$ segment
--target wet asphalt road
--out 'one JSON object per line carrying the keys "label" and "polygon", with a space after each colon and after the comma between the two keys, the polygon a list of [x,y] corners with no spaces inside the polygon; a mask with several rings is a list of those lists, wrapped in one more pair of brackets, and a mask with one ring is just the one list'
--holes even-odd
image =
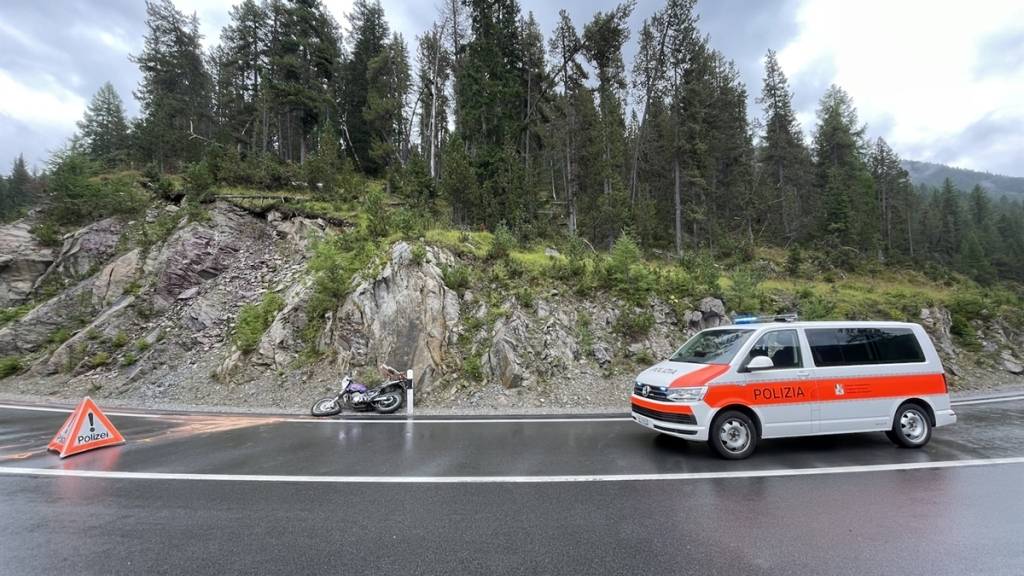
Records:
{"label": "wet asphalt road", "polygon": [[1024,463],[958,468],[904,470],[784,477],[757,477],[758,471],[1024,457],[1024,401],[957,406],[960,424],[936,430],[931,445],[920,451],[897,450],[880,433],[765,442],[751,460],[723,463],[702,446],[657,436],[629,421],[515,422],[294,422],[262,417],[175,415],[148,419],[111,415],[129,443],[61,460],[41,450],[67,414],[0,409],[0,468],[201,474],[423,477],[605,476],[691,472],[750,472],[753,477],[674,480],[498,483],[319,483],[64,477],[0,474],[0,574],[214,574],[386,573],[409,574],[950,574],[1024,574]]}

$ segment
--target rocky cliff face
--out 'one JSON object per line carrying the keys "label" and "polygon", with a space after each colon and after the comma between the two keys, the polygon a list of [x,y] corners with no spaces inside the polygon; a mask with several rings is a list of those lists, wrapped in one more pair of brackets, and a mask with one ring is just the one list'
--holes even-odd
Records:
{"label": "rocky cliff face", "polygon": [[10,307],[22,304],[28,299],[36,282],[46,271],[54,259],[53,250],[41,244],[31,233],[31,221],[23,220],[10,224],[0,226],[0,307]]}
{"label": "rocky cliff face", "polygon": [[[482,266],[435,247],[416,249],[404,241],[390,246],[382,266],[355,279],[349,296],[317,325],[320,330],[310,336],[308,310],[314,290],[306,266],[311,241],[329,228],[324,222],[272,214],[260,219],[235,207],[217,204],[205,219],[190,221],[171,207],[153,211],[147,221],[169,216],[178,222],[164,241],[140,246],[130,240],[139,223],[99,222],[68,236],[56,254],[37,245],[24,225],[0,229],[0,262],[11,263],[0,271],[0,282],[10,303],[36,299],[30,312],[0,328],[0,356],[20,356],[28,370],[0,382],[0,392],[75,397],[87,394],[145,403],[253,406],[304,410],[312,400],[331,389],[345,372],[365,378],[380,362],[415,370],[418,404],[459,409],[574,408],[623,407],[633,376],[645,366],[669,355],[689,334],[728,322],[727,308],[719,299],[705,298],[688,310],[675,310],[655,299],[646,304],[654,323],[642,336],[625,337],[617,329],[621,314],[634,314],[634,308],[606,294],[582,298],[557,288],[537,289],[528,303],[513,295],[473,285],[459,293],[445,285],[444,270],[455,265]],[[981,352],[967,355],[952,338],[950,312],[941,308],[922,309],[920,322],[930,331],[945,362],[962,387],[1016,380],[1024,370],[1019,352],[1024,335],[1000,322],[975,322]],[[245,354],[234,345],[232,336],[241,306],[260,301],[270,291],[280,295],[284,303],[253,350]],[[32,288],[43,285],[63,287],[48,299]],[[321,355],[310,355],[310,337],[316,341]]]}

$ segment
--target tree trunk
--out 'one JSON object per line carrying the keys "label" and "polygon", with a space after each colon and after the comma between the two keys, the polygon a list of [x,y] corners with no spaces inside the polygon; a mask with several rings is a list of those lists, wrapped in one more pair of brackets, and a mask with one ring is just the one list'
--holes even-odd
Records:
{"label": "tree trunk", "polygon": [[683,252],[682,241],[682,204],[681,193],[680,174],[678,154],[675,154],[673,158],[674,191],[675,243],[675,247],[677,255],[682,256]]}

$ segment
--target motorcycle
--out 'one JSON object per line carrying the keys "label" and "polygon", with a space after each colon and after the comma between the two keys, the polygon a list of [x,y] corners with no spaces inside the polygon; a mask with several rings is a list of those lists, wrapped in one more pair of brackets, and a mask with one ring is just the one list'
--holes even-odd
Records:
{"label": "motorcycle", "polygon": [[390,414],[395,412],[404,404],[406,390],[412,387],[412,380],[403,373],[387,365],[381,365],[380,369],[385,381],[371,390],[365,385],[357,382],[348,374],[342,379],[340,392],[336,395],[323,398],[314,403],[310,413],[316,417],[332,416],[340,413],[346,408],[355,411],[375,411],[382,414]]}

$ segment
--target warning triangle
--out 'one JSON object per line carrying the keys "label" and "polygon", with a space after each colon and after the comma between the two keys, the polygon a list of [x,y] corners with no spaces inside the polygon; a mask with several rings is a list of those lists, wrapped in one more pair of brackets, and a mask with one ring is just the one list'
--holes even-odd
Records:
{"label": "warning triangle", "polygon": [[48,449],[58,451],[61,458],[96,448],[120,444],[125,442],[124,438],[103,413],[91,398],[86,397],[64,423],[58,433],[50,443]]}

